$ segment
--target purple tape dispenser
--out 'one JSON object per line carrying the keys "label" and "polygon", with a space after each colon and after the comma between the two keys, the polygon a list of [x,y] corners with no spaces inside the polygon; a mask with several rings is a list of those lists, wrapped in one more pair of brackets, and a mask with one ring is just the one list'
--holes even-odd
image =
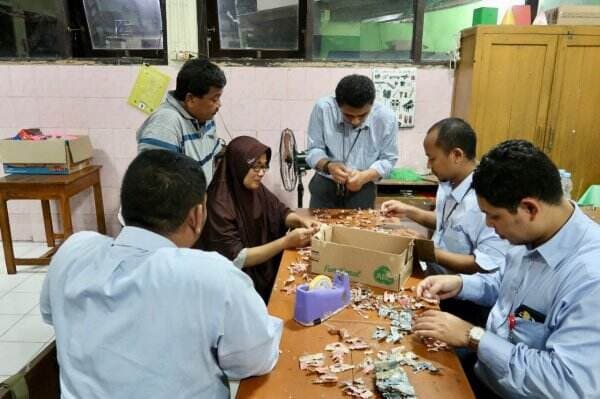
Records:
{"label": "purple tape dispenser", "polygon": [[333,283],[329,277],[321,275],[317,276],[308,284],[303,284],[297,287],[296,292],[296,296],[294,318],[300,324],[306,326],[311,326],[319,324],[323,321],[345,308],[350,302],[351,297],[350,288],[350,281],[347,273],[338,271],[334,273]]}

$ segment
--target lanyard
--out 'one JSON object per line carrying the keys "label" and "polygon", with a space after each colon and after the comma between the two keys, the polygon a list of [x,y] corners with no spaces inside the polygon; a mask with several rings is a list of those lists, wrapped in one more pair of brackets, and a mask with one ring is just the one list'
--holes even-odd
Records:
{"label": "lanyard", "polygon": [[342,148],[343,164],[346,165],[346,163],[354,147],[363,128],[359,128],[350,148],[346,154],[345,151],[345,137],[342,138]]}
{"label": "lanyard", "polygon": [[445,232],[445,227],[448,223],[450,218],[458,206],[464,199],[469,192],[470,192],[472,188],[470,187],[460,199],[459,201],[455,202],[455,203],[449,212],[448,214],[444,219],[444,213],[447,201],[448,201],[448,196],[445,201],[442,214],[442,220],[440,226],[440,234],[442,237]]}

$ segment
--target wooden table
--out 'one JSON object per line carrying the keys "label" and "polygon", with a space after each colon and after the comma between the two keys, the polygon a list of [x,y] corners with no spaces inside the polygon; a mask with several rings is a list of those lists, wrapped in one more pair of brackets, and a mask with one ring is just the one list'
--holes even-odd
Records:
{"label": "wooden table", "polygon": [[[322,324],[311,327],[301,326],[293,320],[295,294],[288,295],[280,290],[289,275],[288,267],[297,257],[297,251],[284,251],[284,253],[268,308],[270,314],[284,320],[284,330],[280,346],[281,352],[278,364],[270,374],[241,381],[236,398],[346,398],[339,386],[311,384],[316,375],[310,375],[299,369],[298,357],[305,354],[322,352],[327,358],[329,354],[323,350],[326,344],[338,341],[337,337],[328,333],[328,325],[347,328],[352,336],[359,336],[372,345],[375,353],[380,349],[388,350],[397,345],[383,343],[377,344],[370,338],[376,325],[386,326],[390,323],[378,318],[372,311],[369,320],[362,319],[354,310],[347,308]],[[462,398],[474,398],[473,393],[458,359],[453,352],[427,352],[426,347],[412,334],[403,339],[401,344],[424,360],[428,360],[442,369],[440,375],[433,375],[427,372],[415,373],[405,367],[408,376],[419,398],[435,398],[439,397]],[[364,376],[356,369],[354,377],[361,377],[373,387],[374,373]],[[352,364],[359,364],[364,356],[361,351],[352,351]],[[352,370],[338,374],[339,381],[352,380]],[[418,275],[409,279],[407,286],[414,286],[422,279]],[[380,294],[384,290],[372,289]],[[347,355],[346,362],[351,363]]]}
{"label": "wooden table", "polygon": [[[73,233],[70,204],[70,198],[88,188],[93,188],[98,232],[105,234],[106,228],[100,178],[100,172],[101,166],[94,165],[69,175],[10,175],[0,178],[0,227],[7,270],[8,274],[16,274],[16,265],[45,265],[49,264],[51,257],[57,249],[56,239],[64,240]],[[52,248],[39,258],[15,258],[13,248],[7,204],[8,200],[41,200],[42,209],[47,245]],[[59,204],[59,211],[63,224],[63,233],[55,233],[52,223],[49,200],[57,200]]]}

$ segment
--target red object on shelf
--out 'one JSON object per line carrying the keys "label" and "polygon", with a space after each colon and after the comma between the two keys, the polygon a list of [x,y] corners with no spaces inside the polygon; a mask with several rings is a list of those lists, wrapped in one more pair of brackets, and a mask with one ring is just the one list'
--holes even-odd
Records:
{"label": "red object on shelf", "polygon": [[512,11],[514,16],[516,26],[517,25],[531,25],[531,5],[516,5],[512,7]]}

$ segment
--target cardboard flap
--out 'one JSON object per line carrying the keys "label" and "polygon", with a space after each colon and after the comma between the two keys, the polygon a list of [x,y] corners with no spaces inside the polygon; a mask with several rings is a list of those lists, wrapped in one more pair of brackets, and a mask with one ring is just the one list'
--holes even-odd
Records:
{"label": "cardboard flap", "polygon": [[433,241],[429,240],[417,239],[415,241],[415,246],[417,254],[418,259],[422,261],[436,262],[436,258],[435,253]]}
{"label": "cardboard flap", "polygon": [[2,140],[0,147],[0,156],[3,163],[17,163],[21,164],[34,163],[48,163],[59,164],[67,162],[67,155],[65,149],[65,140],[22,141],[20,140]]}
{"label": "cardboard flap", "polygon": [[332,226],[323,223],[323,224],[320,225],[320,228],[318,232],[313,235],[313,239],[324,241],[329,241],[331,240],[332,232]]}
{"label": "cardboard flap", "polygon": [[67,140],[67,146],[71,159],[73,163],[77,163],[83,161],[92,157],[92,149],[91,142],[88,136],[80,136],[74,140]]}

